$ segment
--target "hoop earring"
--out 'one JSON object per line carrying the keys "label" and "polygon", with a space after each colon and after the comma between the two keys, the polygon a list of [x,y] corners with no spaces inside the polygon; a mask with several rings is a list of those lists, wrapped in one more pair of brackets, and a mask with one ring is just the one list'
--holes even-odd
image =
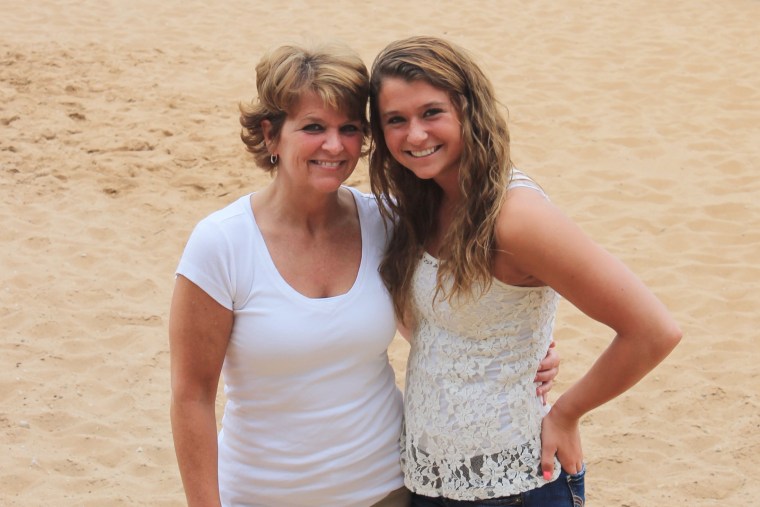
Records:
{"label": "hoop earring", "polygon": [[277,165],[278,159],[278,155],[274,154],[271,154],[270,157],[270,163],[273,165]]}

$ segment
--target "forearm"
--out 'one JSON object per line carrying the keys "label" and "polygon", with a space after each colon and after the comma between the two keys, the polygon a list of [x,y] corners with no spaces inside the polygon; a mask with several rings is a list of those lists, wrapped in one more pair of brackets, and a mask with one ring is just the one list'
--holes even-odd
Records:
{"label": "forearm", "polygon": [[623,393],[638,382],[668,355],[680,339],[680,331],[675,329],[657,339],[639,339],[617,336],[584,376],[561,396],[557,400],[554,406],[566,418],[579,419],[590,411]]}
{"label": "forearm", "polygon": [[188,504],[188,507],[206,507],[221,506],[219,494],[218,477],[218,455],[216,422],[213,402],[178,400],[173,397],[171,404],[171,421],[176,455]]}

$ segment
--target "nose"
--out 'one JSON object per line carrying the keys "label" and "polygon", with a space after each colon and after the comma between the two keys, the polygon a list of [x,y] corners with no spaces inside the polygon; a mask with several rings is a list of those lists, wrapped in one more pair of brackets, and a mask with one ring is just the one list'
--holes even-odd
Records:
{"label": "nose", "polygon": [[322,148],[327,152],[331,154],[337,154],[343,151],[343,144],[340,136],[338,132],[328,131],[327,130],[325,139]]}
{"label": "nose", "polygon": [[426,131],[421,123],[414,118],[410,123],[408,132],[407,133],[407,139],[409,143],[413,144],[417,144],[425,140],[428,136]]}

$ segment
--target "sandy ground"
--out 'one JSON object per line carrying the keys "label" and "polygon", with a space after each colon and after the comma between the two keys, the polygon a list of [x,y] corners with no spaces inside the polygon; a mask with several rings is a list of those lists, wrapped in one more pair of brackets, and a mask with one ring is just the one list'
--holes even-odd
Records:
{"label": "sandy ground", "polygon": [[[752,505],[760,495],[753,468],[760,449],[759,371],[760,287],[760,75],[758,71],[760,2],[750,0],[600,1],[443,1],[431,6],[396,0],[380,2],[241,2],[0,0],[0,238],[0,506],[178,506],[184,503],[168,422],[169,392],[167,318],[174,268],[191,228],[203,216],[267,182],[245,154],[239,139],[237,103],[254,97],[254,65],[264,50],[286,42],[314,39],[342,40],[355,48],[368,63],[388,41],[413,34],[443,35],[471,50],[493,80],[509,112],[514,157],[584,229],[633,268],[671,308],[686,333],[682,344],[651,377],[622,397],[587,416],[583,425],[589,506]],[[610,332],[564,305],[556,335],[563,362],[557,394],[585,369],[610,338]],[[406,347],[398,341],[390,351],[402,384]],[[349,183],[367,190],[366,166],[362,163]]]}

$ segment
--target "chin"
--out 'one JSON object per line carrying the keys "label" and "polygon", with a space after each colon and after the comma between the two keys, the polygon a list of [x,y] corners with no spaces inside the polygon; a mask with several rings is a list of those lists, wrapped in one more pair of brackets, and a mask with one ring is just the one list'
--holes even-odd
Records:
{"label": "chin", "polygon": [[438,171],[424,170],[419,170],[409,169],[410,172],[419,179],[428,180],[432,179],[440,173]]}
{"label": "chin", "polygon": [[331,192],[335,192],[344,184],[348,177],[343,178],[328,179],[326,178],[314,183],[314,187],[318,190],[327,193]]}

